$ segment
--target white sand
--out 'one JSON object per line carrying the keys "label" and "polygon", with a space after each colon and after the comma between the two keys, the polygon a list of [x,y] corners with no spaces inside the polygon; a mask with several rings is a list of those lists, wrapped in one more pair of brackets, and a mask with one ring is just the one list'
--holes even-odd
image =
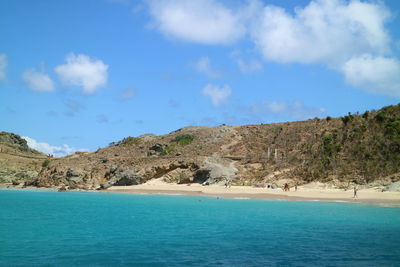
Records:
{"label": "white sand", "polygon": [[217,185],[203,186],[199,184],[192,184],[189,186],[185,184],[175,184],[165,183],[161,178],[151,180],[141,185],[127,186],[114,186],[104,191],[107,192],[157,194],[174,194],[197,195],[236,198],[266,199],[277,200],[293,200],[298,201],[302,200],[325,201],[335,201],[356,202],[395,206],[400,206],[400,192],[380,192],[375,189],[369,189],[357,190],[358,197],[353,199],[353,190],[330,189],[312,188],[305,186],[299,186],[296,192],[293,187],[289,192],[285,192],[280,189],[257,188],[246,186],[233,186],[229,188],[225,188],[225,186]]}

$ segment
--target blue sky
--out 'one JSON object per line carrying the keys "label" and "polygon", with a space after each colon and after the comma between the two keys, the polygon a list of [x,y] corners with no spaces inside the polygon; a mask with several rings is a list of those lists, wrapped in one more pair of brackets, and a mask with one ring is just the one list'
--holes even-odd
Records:
{"label": "blue sky", "polygon": [[400,102],[400,2],[396,0],[374,1],[316,0],[312,1],[210,0],[187,1],[183,0],[73,0],[63,1],[41,0],[7,0],[0,3],[0,130],[17,133],[27,138],[30,145],[44,152],[62,155],[79,150],[92,151],[128,136],[135,136],[147,133],[163,134],[190,125],[239,125],[301,120],[317,117],[336,116],[373,109]]}

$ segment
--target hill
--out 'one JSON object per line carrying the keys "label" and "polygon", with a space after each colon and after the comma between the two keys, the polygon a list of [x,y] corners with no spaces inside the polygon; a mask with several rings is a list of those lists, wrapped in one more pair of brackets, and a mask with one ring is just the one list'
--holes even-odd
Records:
{"label": "hill", "polygon": [[266,184],[277,184],[285,182],[300,184],[316,181],[332,183],[340,187],[347,187],[352,183],[367,185],[387,185],[400,179],[400,105],[385,107],[378,111],[365,112],[364,114],[352,114],[339,118],[314,119],[305,121],[257,125],[206,127],[187,127],[162,136],[148,134],[137,137],[128,137],[107,147],[91,153],[78,153],[62,158],[53,159],[44,164],[36,178],[27,182],[31,186],[58,187],[65,186],[71,189],[93,189],[106,188],[112,185],[123,185],[140,184],[150,179],[163,177],[166,181],[181,183],[229,183],[243,185],[262,186]]}

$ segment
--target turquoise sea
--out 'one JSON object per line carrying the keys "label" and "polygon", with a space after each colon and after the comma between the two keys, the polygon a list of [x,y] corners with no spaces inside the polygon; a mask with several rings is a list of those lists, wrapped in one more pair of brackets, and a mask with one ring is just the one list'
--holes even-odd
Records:
{"label": "turquoise sea", "polygon": [[400,266],[400,209],[341,203],[266,201],[180,196],[113,194],[80,192],[63,193],[13,190],[0,190],[0,266],[212,266],[216,265],[231,266]]}

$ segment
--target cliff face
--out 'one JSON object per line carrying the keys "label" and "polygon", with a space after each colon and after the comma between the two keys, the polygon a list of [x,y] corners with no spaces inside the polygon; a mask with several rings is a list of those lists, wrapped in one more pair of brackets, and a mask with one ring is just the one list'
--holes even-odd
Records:
{"label": "cliff face", "polygon": [[54,159],[42,168],[37,178],[27,184],[49,187],[56,186],[65,186],[71,188],[93,189],[106,188],[113,184],[118,185],[140,184],[150,179],[163,177],[166,181],[182,183],[196,182],[201,183],[230,183],[244,185],[262,185],[268,183],[279,183],[284,179],[292,183],[304,183],[314,181],[332,182],[344,186],[350,182],[361,184],[376,184],[385,185],[400,180],[400,105],[386,107],[378,111],[368,112],[361,115],[350,115],[340,118],[317,119],[299,122],[258,125],[207,127],[187,127],[163,136],[146,135],[128,138],[92,153],[79,153],[59,159]]}
{"label": "cliff face", "polygon": [[16,134],[4,132],[0,132],[0,183],[11,183],[17,184],[22,183],[36,179],[38,174],[41,170],[43,161],[46,159],[46,156],[39,152],[29,148],[26,141]]}

